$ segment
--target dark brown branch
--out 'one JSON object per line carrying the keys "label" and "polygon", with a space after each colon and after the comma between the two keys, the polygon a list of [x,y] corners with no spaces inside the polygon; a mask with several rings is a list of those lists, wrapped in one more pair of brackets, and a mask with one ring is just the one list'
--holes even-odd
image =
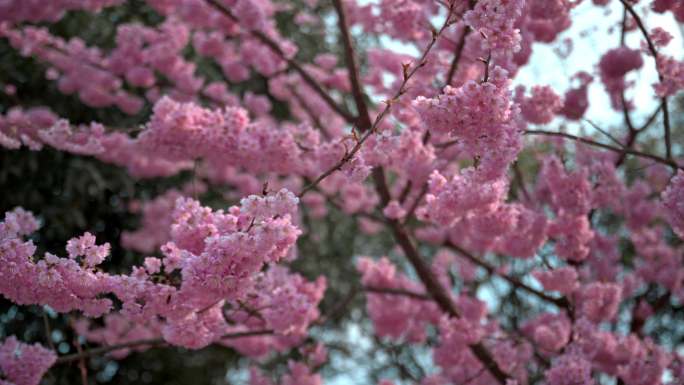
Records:
{"label": "dark brown branch", "polygon": [[664,164],[674,169],[684,169],[684,165],[683,167],[673,160],[669,160],[656,155],[649,154],[628,148],[620,148],[599,142],[587,138],[579,137],[574,135],[561,132],[556,132],[540,130],[526,130],[524,134],[531,135],[539,135],[560,137],[572,140],[619,153],[623,153],[648,159]]}
{"label": "dark brown branch", "polygon": [[[464,28],[463,32],[458,41],[456,47],[452,61],[446,77],[446,80],[443,88],[451,84],[455,75],[465,46],[466,40],[468,36],[472,31],[470,27],[466,25]],[[474,6],[475,0],[470,0],[468,5],[468,9],[472,9]]]}
{"label": "dark brown branch", "polygon": [[351,35],[346,18],[346,12],[341,0],[333,0],[333,4],[335,8],[338,18],[338,24],[344,49],[346,65],[348,70],[348,75],[351,85],[353,98],[356,106],[359,120],[357,124],[360,127],[370,127],[371,123],[367,105],[365,101],[365,95],[360,80],[359,70],[354,53],[354,49]]}
{"label": "dark brown branch", "polygon": [[343,165],[352,160],[355,155],[361,148],[364,142],[373,134],[373,130],[369,130],[362,136],[360,140],[357,140],[352,150],[345,153],[341,160],[320,175],[311,183],[303,188],[301,192],[298,195],[298,197],[302,197],[309,191],[317,187],[319,183],[332,174],[336,171],[341,170]]}
{"label": "dark brown branch", "polygon": [[[288,57],[277,42],[261,31],[257,30],[249,30],[249,33],[273,51],[277,55],[288,64],[288,66],[298,73],[307,84],[325,101],[328,106],[345,119],[349,123],[354,123],[354,118],[349,112],[342,108],[302,66],[295,60]],[[232,13],[230,9],[216,0],[204,0],[225,16],[234,22],[239,22],[239,19]]]}
{"label": "dark brown branch", "polygon": [[353,286],[350,290],[348,294],[340,301],[328,312],[317,319],[312,325],[322,325],[331,320],[335,320],[340,317],[354,299],[359,291],[357,286]]}
{"label": "dark brown branch", "polygon": [[[615,137],[592,121],[588,119],[582,119],[585,121],[591,125],[591,126],[609,139],[619,147],[624,147],[626,146],[622,143],[616,138]],[[632,130],[629,131],[632,132]]]}
{"label": "dark brown branch", "polygon": [[[629,130],[628,136],[626,141],[623,147],[626,148],[631,149],[636,141],[638,135],[645,131],[655,120],[658,115],[662,109],[662,105],[660,105],[651,115],[643,125],[639,128],[635,130]],[[625,161],[627,154],[623,151],[615,162],[615,166],[618,167]]]}
{"label": "dark brown branch", "polygon": [[428,190],[428,184],[426,181],[421,188],[421,189],[418,195],[413,202],[410,207],[406,214],[404,223],[407,223],[414,214],[421,202],[425,195],[427,194]]}
{"label": "dark brown branch", "polygon": [[455,51],[454,56],[450,65],[450,67],[446,76],[446,79],[444,87],[451,85],[451,81],[452,82],[456,72],[465,46],[466,40],[468,36],[472,31],[471,27],[465,26],[463,33],[459,39]]}
{"label": "dark brown branch", "polygon": [[[658,67],[658,63],[659,55],[655,45],[652,40],[647,29],[642,20],[633,7],[627,0],[620,0],[626,10],[634,19],[638,27],[646,41],[649,50],[653,56],[656,63],[656,69],[660,81],[663,81],[663,76]],[[671,129],[670,124],[668,101],[668,97],[661,97],[661,105],[663,116],[664,135],[666,150],[666,157],[668,160],[672,160]]]}
{"label": "dark brown branch", "polygon": [[[395,239],[400,246],[421,281],[425,287],[427,292],[434,300],[443,312],[453,317],[461,317],[452,299],[446,291],[440,284],[430,267],[423,260],[403,225],[399,221],[387,218],[387,221],[393,234]],[[480,342],[469,346],[471,351],[485,368],[489,371],[500,384],[505,384],[508,376],[498,365],[490,353]],[[380,168],[373,169],[373,176],[377,192],[380,197],[381,205],[386,206],[389,202],[391,198],[383,170]]]}
{"label": "dark brown branch", "polygon": [[[420,58],[412,67],[404,65],[404,75],[403,80],[399,88],[393,97],[385,102],[385,107],[376,117],[370,126],[358,126],[359,130],[365,134],[358,140],[352,150],[346,153],[340,161],[331,167],[318,177],[310,184],[305,187],[298,195],[300,198],[313,189],[323,180],[336,171],[340,170],[344,164],[353,159],[354,155],[360,150],[363,144],[376,130],[378,126],[389,112],[393,104],[406,92],[406,88],[409,81],[419,69],[425,66],[427,56],[436,43],[438,37],[446,28],[450,24],[450,12],[443,25],[439,31],[434,31],[431,42],[428,44]],[[351,120],[363,124],[368,124],[371,118],[359,118]],[[358,102],[366,104],[362,97]],[[355,68],[348,68],[349,72],[355,71]],[[363,94],[361,90],[357,90],[356,93]],[[351,55],[355,54],[352,50]],[[210,2],[215,0],[206,0]]]}
{"label": "dark brown branch", "polygon": [[425,301],[430,301],[433,299],[426,294],[414,292],[409,290],[396,288],[384,288],[369,286],[365,286],[364,289],[367,292],[375,294],[379,294],[400,296],[404,296],[409,297],[413,299]]}
{"label": "dark brown branch", "polygon": [[[622,110],[624,119],[629,131],[629,137],[637,136],[634,134],[636,130],[631,118],[631,117],[626,100],[625,92],[623,88],[621,95]],[[626,27],[628,17],[628,13],[626,7],[623,12],[623,17],[621,25],[620,45],[625,47]]]}
{"label": "dark brown branch", "polygon": [[514,171],[515,179],[516,179],[525,199],[528,202],[532,202],[532,199],[530,194],[525,183],[524,176],[521,169],[520,168],[517,160],[513,163],[512,167]]}
{"label": "dark brown branch", "polygon": [[569,309],[570,305],[566,298],[554,298],[540,291],[535,289],[519,280],[513,277],[503,274],[498,273],[496,267],[481,259],[459,246],[452,242],[447,242],[446,246],[454,250],[471,262],[483,268],[491,275],[497,275],[507,281],[513,286],[524,290],[547,302],[551,303],[561,308]]}
{"label": "dark brown branch", "polygon": [[306,101],[299,93],[296,89],[292,89],[292,93],[302,107],[302,108],[314,124],[314,125],[321,133],[324,138],[328,140],[330,139],[330,134],[326,130],[319,118],[311,109],[307,104]]}
{"label": "dark brown branch", "polygon": [[[74,354],[62,356],[57,359],[56,364],[63,364],[81,360],[82,359],[105,354],[118,350],[132,348],[147,346],[150,347],[159,347],[168,346],[167,342],[160,338],[155,338],[153,339],[148,339],[131,341],[115,345],[103,346]],[[251,331],[231,333],[222,336],[221,339],[233,339],[246,337],[273,334],[273,331],[269,330],[259,330],[255,331]]]}

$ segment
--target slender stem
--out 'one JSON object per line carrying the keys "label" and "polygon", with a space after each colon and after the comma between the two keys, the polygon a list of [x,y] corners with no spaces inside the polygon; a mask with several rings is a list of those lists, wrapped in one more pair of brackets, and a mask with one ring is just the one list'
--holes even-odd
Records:
{"label": "slender stem", "polygon": [[649,159],[669,166],[674,169],[684,169],[684,165],[683,167],[673,160],[663,158],[659,156],[650,154],[627,148],[620,148],[599,142],[586,138],[576,136],[568,133],[539,130],[526,130],[524,133],[528,135],[539,135],[560,137],[580,142],[597,147],[620,153],[624,152],[626,154]]}
{"label": "slender stem", "polygon": [[464,30],[457,43],[454,55],[447,74],[445,83],[444,87],[451,85],[460,61],[465,46],[466,40],[468,36],[472,31],[471,27],[465,26]]}
{"label": "slender stem", "polygon": [[[441,285],[431,269],[425,262],[411,240],[409,235],[402,223],[394,219],[387,218],[386,222],[388,223],[396,241],[400,246],[428,293],[434,300],[443,312],[453,317],[461,317],[451,297]],[[500,384],[505,384],[509,376],[501,369],[485,346],[480,343],[469,345],[471,351],[482,365],[485,367]],[[389,202],[391,198],[383,170],[380,168],[373,169],[373,176],[375,183],[376,191],[380,197],[381,205],[386,206]]]}
{"label": "slender stem", "polygon": [[53,341],[52,336],[52,332],[47,314],[44,309],[42,314],[45,333],[48,346],[51,350],[56,351]]}
{"label": "slender stem", "polygon": [[[114,351],[129,348],[133,348],[145,346],[152,347],[158,347],[169,346],[169,344],[161,338],[154,338],[152,339],[147,339],[131,341],[113,345],[103,346],[74,354],[62,356],[57,359],[56,364],[63,364],[81,360],[82,359],[94,356],[101,355]],[[258,330],[252,331],[230,333],[221,337],[222,340],[227,339],[233,339],[245,337],[264,335],[272,334],[273,330]]]}
{"label": "slender stem", "polygon": [[516,179],[525,199],[528,203],[532,203],[532,199],[530,194],[527,188],[522,171],[519,166],[518,161],[515,161],[512,166],[514,173]]}
{"label": "slender stem", "polygon": [[[659,54],[654,43],[649,34],[649,33],[642,20],[631,4],[626,0],[620,0],[626,10],[634,19],[638,27],[646,41],[649,50],[653,56],[656,63],[656,69],[660,81],[663,81],[663,76],[658,67]],[[661,105],[663,116],[664,136],[666,151],[666,157],[668,160],[672,160],[672,155],[671,132],[668,103],[668,97],[661,97]]]}
{"label": "slender stem", "polygon": [[370,127],[371,123],[367,105],[365,101],[365,95],[360,80],[359,70],[354,53],[354,49],[351,34],[348,27],[346,12],[341,0],[332,0],[337,14],[338,26],[340,32],[345,54],[345,58],[349,80],[352,87],[352,93],[357,110],[359,122],[357,123],[359,127]]}
{"label": "slender stem", "polygon": [[303,188],[301,192],[298,195],[298,197],[302,197],[308,192],[312,190],[318,186],[323,180],[332,174],[336,171],[341,170],[343,165],[352,160],[355,155],[361,148],[364,142],[373,134],[373,130],[369,130],[362,136],[360,140],[357,140],[354,146],[351,151],[346,152],[342,159],[335,164],[320,175],[312,182]]}
{"label": "slender stem", "polygon": [[385,288],[369,286],[365,286],[364,289],[367,292],[375,294],[382,294],[389,295],[404,296],[412,298],[418,300],[423,300],[432,301],[432,297],[426,294],[414,292],[406,289],[396,288]]}
{"label": "slender stem", "polygon": [[406,214],[404,223],[406,223],[415,213],[415,212],[420,204],[420,203],[428,191],[428,184],[426,181],[421,188],[421,189],[418,195],[413,202],[410,207]]}
{"label": "slender stem", "polygon": [[[373,122],[368,126],[370,119],[362,118],[352,119],[352,121],[363,125],[358,126],[359,130],[365,134],[358,140],[352,150],[346,153],[340,161],[324,172],[298,194],[300,198],[313,189],[321,182],[336,171],[341,169],[344,164],[353,159],[354,155],[358,152],[365,141],[374,133],[381,122],[391,109],[393,104],[406,92],[408,82],[415,74],[419,69],[425,66],[427,56],[436,43],[438,37],[446,28],[450,24],[451,15],[451,11],[439,31],[434,31],[432,39],[425,49],[421,56],[410,69],[408,65],[404,67],[405,69],[403,80],[399,88],[392,98],[385,102],[385,108],[378,114]],[[365,105],[363,98],[354,100]],[[348,28],[342,31],[342,33],[349,33]],[[349,72],[355,71],[355,68],[348,68]],[[363,94],[361,90],[357,90],[355,93]],[[354,55],[353,51],[345,53]],[[348,60],[347,63],[354,62]],[[206,0],[210,2],[215,0]]]}
{"label": "slender stem", "polygon": [[[608,132],[589,119],[583,119],[588,123],[595,129],[608,138],[619,147],[624,147],[626,146]],[[630,128],[630,132],[637,131],[631,129]]]}
{"label": "slender stem", "polygon": [[522,289],[532,294],[545,301],[553,304],[561,308],[569,309],[569,302],[564,298],[554,298],[540,291],[535,289],[519,280],[513,277],[503,274],[498,273],[496,267],[477,257],[453,242],[448,242],[447,246],[453,249],[463,256],[471,262],[485,269],[489,275],[493,275],[494,274],[499,276],[515,287]]}
{"label": "slender stem", "polygon": [[[453,317],[459,317],[456,307],[451,298],[441,286],[430,268],[422,259],[403,225],[395,219],[385,218],[389,225],[396,240],[413,266],[428,292],[442,310]],[[393,102],[406,92],[407,83],[419,69],[425,65],[427,56],[441,34],[451,22],[451,18],[453,11],[454,3],[450,2],[448,13],[443,25],[439,31],[434,31],[431,40],[417,64],[410,71],[408,66],[404,66],[403,82],[393,98],[387,102],[383,111],[377,115],[375,121],[369,126],[370,119],[362,117],[358,118],[359,129],[366,134],[357,144],[358,148],[366,137],[375,131],[378,125],[391,108]],[[499,383],[504,384],[509,377],[501,369],[486,348],[482,344],[478,343],[470,346],[471,351],[488,371],[494,376]],[[384,171],[380,166],[372,170],[376,191],[380,197],[380,204],[383,208],[390,202],[391,198]],[[360,83],[352,83],[352,87],[357,87],[353,94],[363,95]],[[354,61],[347,58],[348,72],[354,72],[358,70],[352,65]],[[349,45],[344,53],[348,56],[354,56],[353,48]],[[344,36],[349,34],[349,29],[341,26],[340,31]],[[354,100],[360,105],[366,105],[362,97]],[[343,41],[352,41],[348,35]],[[364,108],[359,108],[360,113]]]}
{"label": "slender stem", "polygon": [[[472,32],[472,28],[466,25],[457,43],[454,55],[447,74],[445,83],[444,87],[451,85],[459,64],[465,45],[468,35]],[[468,5],[468,9],[472,9],[474,6],[475,0],[470,0]]]}

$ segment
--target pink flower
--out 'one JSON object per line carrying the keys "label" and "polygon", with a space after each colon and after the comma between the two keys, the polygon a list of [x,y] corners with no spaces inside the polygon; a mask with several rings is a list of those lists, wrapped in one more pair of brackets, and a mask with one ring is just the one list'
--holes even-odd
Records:
{"label": "pink flower", "polygon": [[662,203],[665,209],[664,213],[667,220],[672,227],[673,231],[681,238],[684,239],[684,171],[679,170],[676,176],[673,177],[665,191],[661,194]]}
{"label": "pink flower", "polygon": [[55,353],[37,344],[30,345],[19,342],[14,336],[9,336],[0,346],[0,370],[8,384],[21,385],[38,385],[44,373],[56,362],[57,358]]}

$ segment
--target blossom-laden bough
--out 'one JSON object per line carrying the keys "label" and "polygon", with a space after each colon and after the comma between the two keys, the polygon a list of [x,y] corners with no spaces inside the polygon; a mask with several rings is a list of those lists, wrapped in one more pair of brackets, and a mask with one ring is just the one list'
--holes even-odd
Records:
{"label": "blossom-laden bough", "polygon": [[[682,148],[673,143],[669,100],[684,88],[684,61],[664,53],[675,32],[647,26],[644,7],[684,23],[684,5],[677,1],[592,0],[595,7],[618,7],[623,13],[620,44],[594,60],[596,73],[578,72],[563,96],[548,85],[512,86],[517,73],[530,62],[534,46],[553,42],[571,26],[581,0],[413,0],[365,2],[332,0],[329,10],[336,20],[341,55],[321,51],[309,62],[302,62],[298,44],[280,32],[275,17],[294,10],[301,25],[325,24],[314,12],[324,1],[280,2],[265,0],[146,0],[146,4],[164,20],[155,26],[128,23],[117,25],[114,47],[106,50],[53,34],[46,24],[57,22],[73,11],[96,12],[124,4],[122,0],[9,0],[0,4],[0,34],[19,54],[47,65],[46,80],[91,109],[111,108],[134,117],[149,107],[150,114],[139,127],[112,127],[98,122],[76,124],[45,106],[22,105],[16,85],[5,85],[3,93],[19,101],[0,116],[0,144],[5,150],[50,148],[124,168],[133,178],[170,177],[189,170],[204,180],[131,205],[143,217],[140,229],[123,233],[121,246],[149,255],[127,273],[112,274],[101,268],[113,247],[87,232],[68,241],[65,248],[38,255],[30,236],[40,229],[38,218],[22,207],[7,212],[0,224],[0,295],[19,305],[38,305],[79,317],[71,326],[78,336],[100,346],[68,355],[9,337],[0,345],[0,384],[37,385],[50,367],[105,354],[116,360],[148,349],[174,346],[197,350],[214,344],[229,347],[257,362],[272,353],[299,349],[301,361],[290,361],[281,375],[250,369],[250,384],[322,384],[327,355],[323,341],[312,344],[311,327],[325,327],[328,318],[318,310],[328,284],[324,275],[310,281],[287,266],[298,257],[298,237],[314,230],[309,219],[325,218],[333,209],[354,218],[368,237],[386,228],[411,269],[408,273],[392,258],[361,257],[356,261],[369,318],[379,339],[429,348],[435,370],[411,381],[425,385],[458,384],[596,384],[609,378],[626,385],[678,384],[684,382],[684,363],[680,341],[671,346],[659,345],[644,329],[645,322],[684,302],[684,167]],[[627,131],[612,134],[589,122],[612,141],[543,128],[559,121],[584,122],[590,102],[589,86],[600,80],[614,110],[623,114]],[[538,306],[515,326],[501,321],[475,289],[482,282],[503,282]],[[658,78],[652,90],[660,105],[640,127],[633,122],[638,106],[625,95],[634,85],[631,74],[654,62]],[[222,211],[203,206],[196,196],[202,190],[225,185],[234,187],[228,198],[245,197]],[[417,47],[418,55],[400,54],[385,46],[360,50],[352,30]],[[266,81],[267,91],[236,93],[237,87],[255,75]],[[209,61],[218,68],[223,81],[206,79],[193,59]],[[657,149],[638,143],[655,124],[663,125]],[[628,48],[625,35],[637,31],[643,44]],[[610,230],[595,218],[607,214],[617,222]],[[627,241],[635,256],[627,263],[621,258]],[[287,107],[287,119],[273,112],[274,103]],[[647,295],[654,286],[664,295],[654,301]],[[534,165],[521,170],[522,157],[532,158]],[[511,267],[522,260],[528,268],[523,273]]]}

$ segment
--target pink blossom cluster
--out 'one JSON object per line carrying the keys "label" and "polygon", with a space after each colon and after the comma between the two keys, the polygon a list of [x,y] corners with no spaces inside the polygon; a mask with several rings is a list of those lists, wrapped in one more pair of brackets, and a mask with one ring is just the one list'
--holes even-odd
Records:
{"label": "pink blossom cluster", "polygon": [[680,22],[684,22],[684,6],[679,2],[675,0],[653,0],[651,4],[651,8],[658,13],[664,13],[668,11],[672,12],[679,23]]}
{"label": "pink blossom cluster", "polygon": [[429,22],[429,18],[437,13],[438,7],[418,1],[412,0],[401,0],[397,1],[385,0],[379,1],[380,20],[384,20],[381,25],[372,25],[376,32],[386,33],[390,36],[400,39],[411,41],[418,39],[425,38],[428,32],[425,30],[424,25]]}
{"label": "pink blossom cluster", "polygon": [[504,203],[488,211],[481,211],[472,213],[452,222],[446,227],[430,227],[422,228],[422,236],[426,242],[439,244],[450,241],[463,246],[475,252],[495,252],[504,254],[508,256],[525,259],[534,257],[538,249],[546,243],[548,234],[549,221],[544,213],[517,203],[508,205]]}
{"label": "pink blossom cluster", "polygon": [[[134,342],[134,341],[155,339],[161,337],[161,329],[163,325],[159,320],[151,319],[144,323],[135,321],[119,313],[110,313],[103,317],[104,324],[100,326],[86,318],[81,318],[74,322],[74,331],[80,336],[84,337],[87,341],[103,345],[115,345]],[[117,360],[125,357],[135,350],[140,351],[146,350],[149,346],[142,345],[135,348],[123,348],[110,352],[109,355]]]}
{"label": "pink blossom cluster", "polygon": [[[324,219],[333,233],[342,214],[358,225],[364,255],[393,236],[397,249],[377,252],[393,258],[356,257],[368,315],[378,341],[415,346],[432,358],[431,371],[413,382],[423,385],[523,385],[536,381],[548,385],[595,384],[608,377],[625,385],[661,385],[666,377],[679,384],[684,378],[684,357],[657,340],[647,320],[668,320],[666,311],[680,311],[684,295],[684,180],[680,159],[681,147],[644,146],[659,135],[653,127],[667,122],[656,118],[635,130],[626,91],[639,80],[647,50],[621,46],[604,53],[594,70],[575,74],[563,96],[547,84],[510,89],[514,78],[540,44],[556,43],[569,53],[574,39],[557,40],[572,24],[577,0],[417,0],[335,1],[332,17],[314,15],[329,6],[314,0],[294,3],[268,0],[146,0],[162,20],[155,25],[117,24],[114,45],[109,51],[89,45],[82,38],[61,38],[43,21],[56,21],[72,10],[96,11],[120,3],[116,0],[63,0],[50,2],[0,0],[0,36],[22,55],[46,65],[45,78],[55,82],[59,93],[76,96],[89,109],[116,107],[140,123],[138,127],[111,127],[58,116],[47,107],[23,107],[21,82],[2,84],[3,100],[19,101],[0,115],[0,146],[7,149],[47,147],[122,167],[134,178],[167,177],[192,169],[194,186],[172,189],[148,201],[130,201],[130,211],[142,215],[139,229],[122,232],[121,245],[143,253],[128,273],[110,274],[102,268],[113,247],[88,231],[67,241],[64,251],[39,255],[30,235],[39,228],[40,220],[21,207],[6,213],[0,225],[0,295],[19,305],[46,305],[60,313],[77,312],[84,316],[72,325],[79,337],[102,346],[131,345],[106,352],[116,359],[150,348],[151,343],[197,349],[217,343],[257,362],[299,348],[299,357],[271,373],[250,369],[250,385],[322,385],[327,351],[311,328],[328,326],[319,308],[328,283],[323,275],[312,281],[296,271],[297,241],[306,232],[306,242],[323,242],[318,224]],[[624,110],[630,131],[614,137],[581,137],[544,127],[586,117],[590,101],[589,86],[598,75],[615,109]],[[0,347],[0,384],[35,385],[56,359],[56,353],[9,338]],[[331,20],[348,22],[338,31],[343,54],[315,52],[282,34],[279,28],[289,19],[307,35],[328,37]],[[683,63],[661,53],[654,58],[661,79],[655,86],[656,97],[672,96],[684,87]],[[625,1],[624,34],[645,34],[658,49],[667,46],[673,35],[664,27],[648,29],[631,14],[644,10],[636,1]],[[683,21],[684,7],[677,0],[653,0],[645,5]],[[202,191],[238,204],[212,207],[190,197]],[[396,40],[419,53],[400,53],[387,40]],[[497,300],[508,294],[524,303],[488,301],[492,288]],[[593,0],[595,6],[606,7],[610,0]],[[411,266],[393,261],[407,256]]]}
{"label": "pink blossom cluster", "polygon": [[[625,80],[625,76],[630,72],[641,68],[643,64],[642,52],[625,47],[621,47],[608,51],[603,55],[599,64],[600,76],[607,92],[611,98],[612,107],[619,110],[623,108],[622,95],[625,90],[631,83]],[[631,108],[630,103],[626,107]]]}
{"label": "pink blossom cluster", "polygon": [[247,295],[245,300],[232,301],[227,304],[226,318],[242,326],[242,330],[273,330],[273,335],[256,336],[224,341],[225,345],[230,346],[248,356],[257,358],[266,356],[273,351],[285,351],[302,343],[307,334],[308,328],[319,319],[318,303],[322,300],[326,285],[325,279],[321,276],[314,282],[308,282],[301,275],[288,271],[285,267],[276,266],[257,276],[255,286]]}
{"label": "pink blossom cluster", "polygon": [[557,215],[556,219],[549,225],[548,234],[556,240],[556,252],[563,258],[576,261],[584,260],[589,252],[589,243],[593,238],[594,234],[588,221],[587,215],[592,207],[592,187],[588,180],[588,169],[581,169],[568,173],[557,157],[547,157],[544,162],[539,177],[540,189],[547,189],[550,203]]}
{"label": "pink blossom cluster", "polygon": [[662,194],[662,200],[665,210],[665,216],[675,232],[680,238],[684,238],[684,172],[680,170],[672,179],[666,190]]}
{"label": "pink blossom cluster", "polygon": [[437,160],[436,148],[428,143],[424,143],[423,138],[424,133],[418,130],[406,130],[394,135],[388,134],[372,138],[364,149],[362,155],[364,160],[371,165],[381,165],[393,171],[414,183],[423,183],[429,178],[430,174],[434,168]]}
{"label": "pink blossom cluster", "polygon": [[129,114],[135,114],[143,107],[143,100],[124,89],[122,80],[111,71],[107,60],[99,49],[88,47],[84,41],[79,38],[74,38],[68,41],[53,35],[46,28],[29,26],[19,29],[15,29],[5,26],[0,28],[0,36],[8,39],[11,45],[24,56],[34,56],[52,66],[46,72],[46,78],[58,81],[57,85],[60,91],[65,94],[77,94],[81,101],[90,107],[98,108],[114,106]]}
{"label": "pink blossom cluster", "polygon": [[10,336],[0,344],[0,374],[2,374],[0,381],[3,385],[38,385],[44,373],[56,362],[57,358],[55,353],[37,344],[30,345],[18,341],[14,336]]}
{"label": "pink blossom cluster", "polygon": [[177,201],[183,194],[176,189],[172,189],[158,196],[151,200],[143,202],[131,201],[131,208],[142,213],[141,223],[139,228],[134,231],[123,231],[121,237],[121,245],[126,248],[140,252],[147,253],[151,253],[160,246],[170,240],[170,230],[173,223],[173,210]]}
{"label": "pink blossom cluster", "polygon": [[[377,261],[365,257],[358,260],[357,268],[362,275],[362,284],[369,288],[367,296],[367,308],[377,335],[415,343],[424,341],[426,337],[426,325],[437,324],[440,314],[434,303],[391,293],[392,289],[406,290],[418,294],[424,293],[424,287],[397,271],[397,267],[384,257]],[[388,293],[383,293],[382,289],[388,289]]]}
{"label": "pink blossom cluster", "polygon": [[514,52],[520,49],[520,32],[516,26],[516,22],[521,16],[525,1],[521,0],[485,0],[483,1],[478,1],[473,9],[466,12],[464,17],[466,24],[482,35],[483,35],[487,48],[494,52],[505,54]]}
{"label": "pink blossom cluster", "polygon": [[[96,246],[94,237],[89,233],[69,241],[67,247],[68,259],[47,253],[42,260],[34,260],[35,247],[31,241],[23,241],[22,237],[36,230],[38,223],[31,214],[19,208],[8,213],[0,224],[0,244],[2,260],[0,293],[18,304],[45,304],[61,312],[79,310],[91,317],[107,314],[108,325],[103,329],[92,329],[86,324],[79,328],[86,337],[97,342],[126,342],[133,338],[160,335],[169,343],[190,348],[199,348],[219,340],[227,333],[248,329],[269,330],[275,342],[262,341],[240,342],[247,351],[277,343],[282,349],[302,339],[309,325],[319,317],[317,306],[325,289],[325,279],[311,283],[283,268],[272,267],[266,274],[261,272],[265,264],[274,264],[283,259],[292,257],[292,247],[300,231],[291,222],[296,211],[298,200],[291,192],[282,191],[265,197],[252,196],[243,199],[240,206],[231,207],[228,212],[214,211],[186,198],[179,198],[174,211],[170,242],[162,247],[164,259],[146,258],[144,266],[134,267],[131,275],[111,275],[94,269],[109,254],[109,245]],[[110,299],[101,296],[111,292],[123,303],[117,313]],[[243,306],[261,310],[255,325],[251,319],[253,313],[245,313]],[[171,272],[180,268],[181,281],[176,284],[169,281]],[[224,315],[224,304],[233,310]],[[228,325],[226,317],[231,317],[234,326]],[[159,275],[168,277],[157,284]]]}
{"label": "pink blossom cluster", "polygon": [[26,109],[14,107],[4,115],[0,115],[0,146],[10,149],[15,149],[26,146],[32,150],[40,150],[46,145],[60,150],[82,155],[94,156],[102,161],[124,167],[133,175],[137,177],[150,177],[174,175],[180,171],[192,167],[192,161],[173,161],[141,151],[138,144],[138,140],[123,132],[110,132],[100,124],[94,123],[75,127],[63,119],[59,119],[52,111],[43,107],[37,107]]}
{"label": "pink blossom cluster", "polygon": [[481,179],[475,169],[465,169],[460,174],[456,174],[449,180],[436,171],[431,175],[429,183],[429,193],[426,197],[426,206],[425,218],[440,224],[447,225],[458,219],[470,214],[474,216],[491,212],[497,209],[504,199],[508,189],[508,181],[503,177],[493,181],[489,181]]}
{"label": "pink blossom cluster", "polygon": [[528,97],[524,95],[525,90],[524,86],[519,86],[516,90],[516,98],[520,106],[521,114],[527,122],[535,124],[546,124],[550,123],[563,106],[563,100],[548,86],[536,86],[531,88],[531,96]]}
{"label": "pink blossom cluster", "polygon": [[476,166],[463,169],[449,181],[436,169],[430,177],[429,192],[426,198],[426,211],[427,217],[439,223],[448,223],[452,220],[464,216],[469,212],[488,211],[495,209],[504,197],[507,190],[506,169],[515,158],[521,147],[519,112],[517,105],[513,104],[506,71],[496,66],[487,82],[479,84],[473,81],[469,82],[458,88],[447,87],[444,94],[432,99],[417,97],[414,104],[426,126],[435,133],[454,137],[462,153],[475,158]]}
{"label": "pink blossom cluster", "polygon": [[656,83],[654,87],[657,94],[662,97],[673,95],[684,88],[684,61],[674,59],[675,58],[664,55],[660,55],[657,60],[657,69],[662,78],[660,82]]}
{"label": "pink blossom cluster", "polygon": [[588,88],[593,79],[591,75],[583,71],[574,75],[573,78],[575,78],[580,82],[578,87],[569,89],[564,96],[564,103],[560,113],[569,119],[576,120],[581,119],[584,115],[589,106],[588,95]]}
{"label": "pink blossom cluster", "polygon": [[179,100],[192,100],[202,87],[204,81],[195,75],[197,69],[195,64],[184,59],[181,51],[189,45],[191,32],[188,26],[173,18],[167,18],[165,22],[155,27],[149,27],[137,24],[121,24],[117,29],[115,49],[111,51],[106,60],[107,68],[120,79],[124,80],[131,86],[147,89],[146,95],[147,99],[153,102],[157,100],[162,91],[156,77],[160,75],[173,86],[166,93]]}
{"label": "pink blossom cluster", "polygon": [[109,251],[108,245],[96,246],[92,237],[88,234],[80,239],[75,238],[70,241],[70,256],[74,257],[87,254],[86,260],[90,265],[81,266],[75,259],[60,258],[47,252],[45,258],[34,262],[35,246],[32,241],[25,241],[21,238],[37,230],[37,222],[31,213],[19,208],[5,214],[4,222],[0,222],[0,246],[2,265],[0,269],[0,293],[17,304],[46,304],[58,311],[65,312],[78,309],[90,316],[98,316],[110,311],[112,304],[111,300],[98,296],[109,290],[111,283],[108,275],[95,271],[91,268],[106,257]]}
{"label": "pink blossom cluster", "polygon": [[16,23],[28,21],[30,22],[47,21],[57,21],[68,11],[77,10],[98,11],[103,8],[121,4],[122,0],[58,0],[47,2],[40,0],[10,0],[0,3],[0,22],[5,22],[7,21]]}

